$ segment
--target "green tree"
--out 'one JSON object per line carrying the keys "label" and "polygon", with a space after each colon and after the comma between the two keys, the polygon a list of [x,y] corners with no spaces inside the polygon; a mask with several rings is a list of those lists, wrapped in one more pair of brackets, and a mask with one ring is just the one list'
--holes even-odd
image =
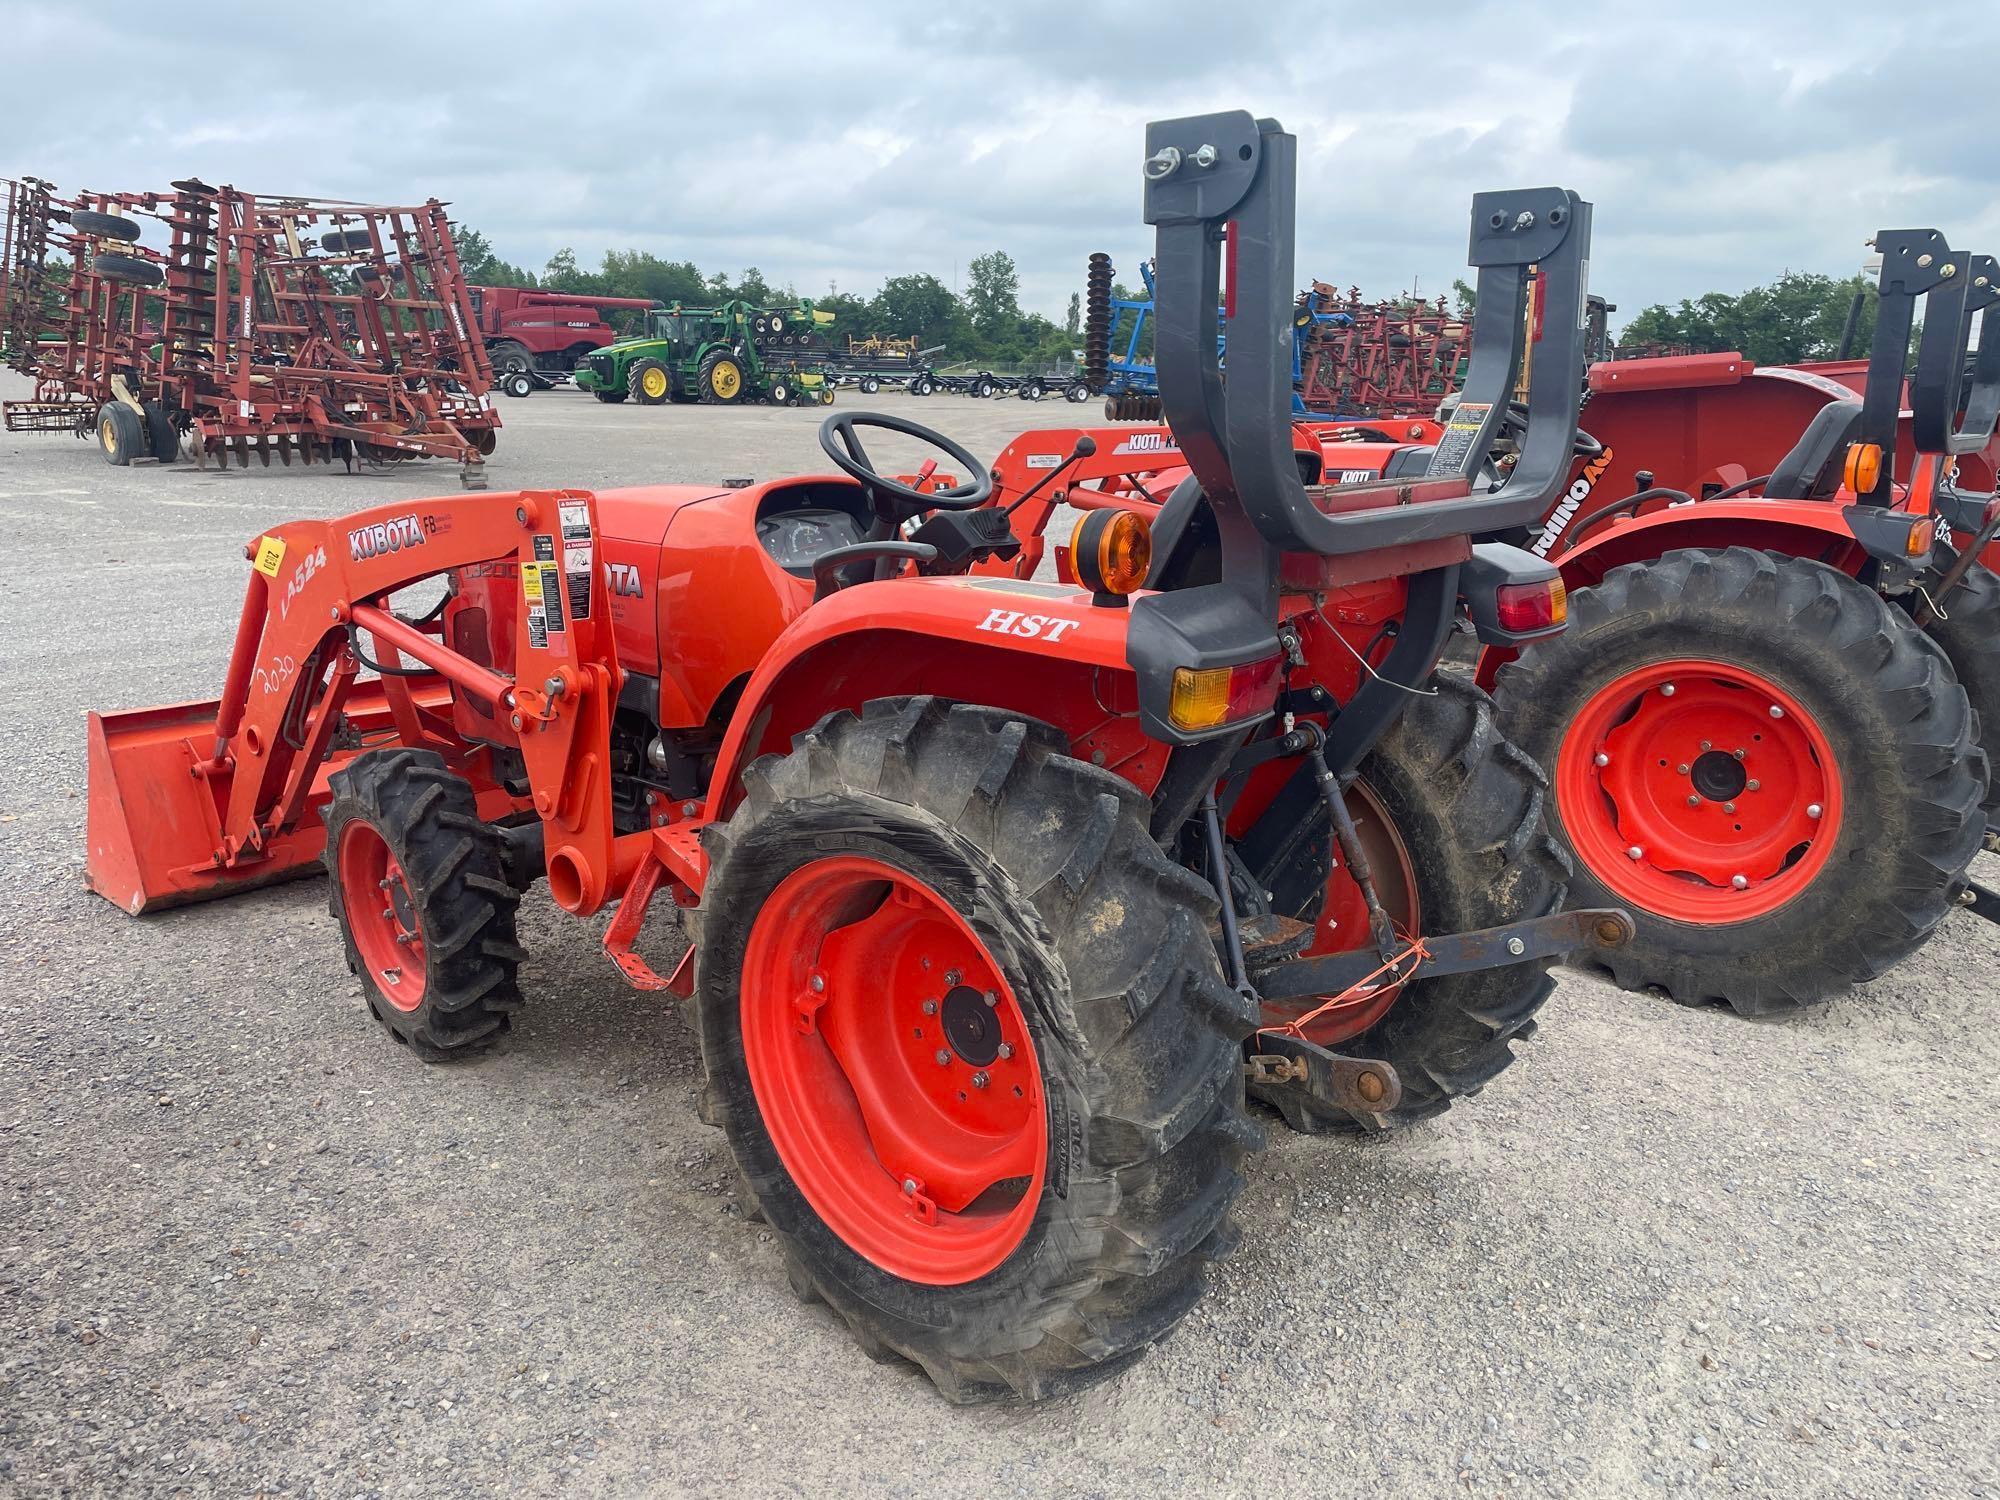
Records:
{"label": "green tree", "polygon": [[1872,334],[1874,290],[1865,277],[1833,278],[1815,273],[1786,272],[1769,285],[1752,287],[1737,296],[1713,291],[1694,299],[1683,299],[1676,308],[1657,303],[1640,310],[1619,334],[1621,346],[1655,343],[1687,346],[1699,352],[1734,350],[1761,364],[1777,364],[1835,357],[1856,291],[1864,297],[1852,353],[1856,358],[1867,354]]}
{"label": "green tree", "polygon": [[1015,263],[1004,251],[996,250],[972,259],[968,267],[968,285],[964,300],[974,331],[988,344],[1001,343],[1016,331],[1022,315],[1018,300],[1019,278]]}
{"label": "green tree", "polygon": [[870,331],[902,337],[916,336],[922,346],[953,343],[953,334],[964,328],[964,315],[957,298],[940,280],[924,272],[888,278],[869,305]]}
{"label": "green tree", "polygon": [[668,262],[642,250],[606,251],[598,279],[602,284],[599,289],[603,295],[642,297],[668,304],[682,302],[700,305],[707,300],[707,284],[702,272],[691,262]]}
{"label": "green tree", "polygon": [[1461,278],[1455,278],[1450,290],[1455,301],[1455,309],[1459,317],[1472,317],[1476,311],[1477,295],[1476,287],[1469,284]]}
{"label": "green tree", "polygon": [[573,248],[564,247],[553,254],[546,263],[542,277],[542,284],[551,290],[572,291],[596,290],[587,284],[592,279],[580,270]]}
{"label": "green tree", "polygon": [[1080,335],[1081,325],[1081,298],[1079,293],[1072,293],[1069,301],[1065,320],[1064,331],[1067,336],[1073,339]]}
{"label": "green tree", "polygon": [[450,227],[463,278],[470,284],[494,286],[533,287],[538,283],[532,273],[497,256],[483,233],[463,223],[451,222]]}

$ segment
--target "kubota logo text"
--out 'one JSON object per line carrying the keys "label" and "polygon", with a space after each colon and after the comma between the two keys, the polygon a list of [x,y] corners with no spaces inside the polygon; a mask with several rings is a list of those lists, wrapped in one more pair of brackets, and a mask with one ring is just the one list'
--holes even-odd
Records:
{"label": "kubota logo text", "polygon": [[1613,451],[1607,447],[1589,462],[1545,523],[1540,535],[1531,543],[1530,549],[1535,555],[1546,558],[1612,461]]}
{"label": "kubota logo text", "polygon": [[607,589],[613,596],[642,597],[641,576],[637,567],[628,563],[606,562],[603,566]]}
{"label": "kubota logo text", "polygon": [[417,515],[404,515],[349,531],[351,558],[358,561],[398,552],[406,548],[424,544],[426,527]]}

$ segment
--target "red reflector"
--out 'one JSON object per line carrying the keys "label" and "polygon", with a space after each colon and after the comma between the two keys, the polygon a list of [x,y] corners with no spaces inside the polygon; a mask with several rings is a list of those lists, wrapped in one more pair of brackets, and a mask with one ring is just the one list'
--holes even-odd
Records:
{"label": "red reflector", "polygon": [[1496,614],[1499,625],[1510,633],[1524,634],[1553,629],[1566,621],[1567,606],[1566,589],[1561,577],[1536,582],[1503,585],[1496,590]]}
{"label": "red reflector", "polygon": [[1268,711],[1275,701],[1284,660],[1281,655],[1264,660],[1234,667],[1230,670],[1227,719],[1231,721]]}

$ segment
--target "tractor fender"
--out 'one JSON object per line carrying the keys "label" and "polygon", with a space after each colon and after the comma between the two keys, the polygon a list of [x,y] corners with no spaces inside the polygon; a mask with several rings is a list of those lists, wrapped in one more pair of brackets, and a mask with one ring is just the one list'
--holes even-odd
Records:
{"label": "tractor fender", "polygon": [[[1615,567],[1654,560],[1676,550],[1745,547],[1820,562],[1854,577],[1869,559],[1837,502],[1745,498],[1671,506],[1593,526],[1586,540],[1554,558],[1569,592],[1595,586]],[[1490,692],[1497,669],[1520,654],[1510,647],[1486,647],[1479,655],[1476,681]]]}
{"label": "tractor fender", "polygon": [[837,710],[856,711],[875,699],[930,695],[1002,708],[1055,725],[1070,737],[1073,754],[1115,771],[1149,794],[1165,769],[1168,746],[1147,736],[1139,722],[1137,684],[1125,650],[1131,610],[1093,606],[1090,593],[1070,586],[989,576],[885,579],[849,587],[811,606],[777,637],[752,674],[729,721],[708,793],[705,816],[720,820],[741,799],[743,771],[759,756],[789,750],[793,737]]}

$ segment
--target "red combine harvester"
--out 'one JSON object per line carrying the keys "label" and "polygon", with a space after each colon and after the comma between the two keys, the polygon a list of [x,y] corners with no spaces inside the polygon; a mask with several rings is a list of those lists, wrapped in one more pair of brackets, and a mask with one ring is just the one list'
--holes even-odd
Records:
{"label": "red combine harvester", "polygon": [[468,288],[474,324],[482,335],[497,379],[520,374],[566,377],[586,355],[615,341],[619,335],[602,317],[606,311],[646,310],[659,305],[651,299],[587,295],[578,293],[473,284]]}
{"label": "red combine harvester", "polygon": [[0,316],[7,363],[36,382],[33,398],[4,404],[6,430],[95,433],[107,462],[172,461],[185,449],[195,461],[317,462],[438,457],[459,461],[467,487],[483,487],[482,459],[492,451],[499,422],[488,397],[491,367],[475,330],[443,204],[398,207],[261,196],[187,180],[162,192],[57,194],[44,182],[7,182]]}
{"label": "red combine harvester", "polygon": [[[1143,199],[1164,272],[1159,345],[1166,442],[1114,429],[1023,452],[1011,518],[987,466],[941,435],[892,416],[840,414],[819,430],[832,473],[765,482],[403,500],[343,519],[284,522],[251,541],[245,604],[220,701],[91,716],[88,879],[127,911],[219,896],[324,867],[348,962],[383,1028],[426,1061],[462,1055],[496,1036],[520,1001],[516,905],[534,880],[577,917],[617,904],[603,943],[634,986],[689,995],[704,1058],[704,1114],[727,1133],[747,1211],[770,1223],[800,1295],[826,1301],[869,1351],[913,1359],[955,1400],[1057,1394],[1123,1367],[1176,1326],[1233,1240],[1229,1210],[1262,1134],[1244,1110],[1245,1080],[1303,1126],[1383,1127],[1435,1113],[1499,1075],[1549,991],[1549,956],[1630,934],[1620,911],[1561,911],[1564,866],[1541,830],[1542,776],[1496,733],[1486,696],[1433,670],[1457,621],[1515,645],[1562,628],[1555,569],[1520,550],[1471,537],[1539,517],[1567,478],[1579,383],[1534,381],[1519,460],[1501,486],[1472,485],[1524,361],[1522,320],[1503,315],[1477,351],[1453,428],[1424,476],[1385,484],[1308,488],[1288,428],[1295,140],[1240,111],[1149,126]],[[1483,305],[1520,312],[1531,265],[1551,281],[1550,366],[1573,369],[1591,209],[1572,192],[1540,189],[1477,195],[1470,236]],[[1029,505],[1108,444],[1148,462],[1183,453],[1190,472],[1151,527],[1131,509],[1099,509],[1072,540],[1073,587],[1007,576]],[[933,444],[966,479],[879,473],[862,445],[877,430]],[[686,917],[690,954],[663,979],[634,950],[660,892]],[[1228,402],[1217,358],[1223,224],[1241,224]],[[410,620],[391,601],[428,578],[440,607]]]}

